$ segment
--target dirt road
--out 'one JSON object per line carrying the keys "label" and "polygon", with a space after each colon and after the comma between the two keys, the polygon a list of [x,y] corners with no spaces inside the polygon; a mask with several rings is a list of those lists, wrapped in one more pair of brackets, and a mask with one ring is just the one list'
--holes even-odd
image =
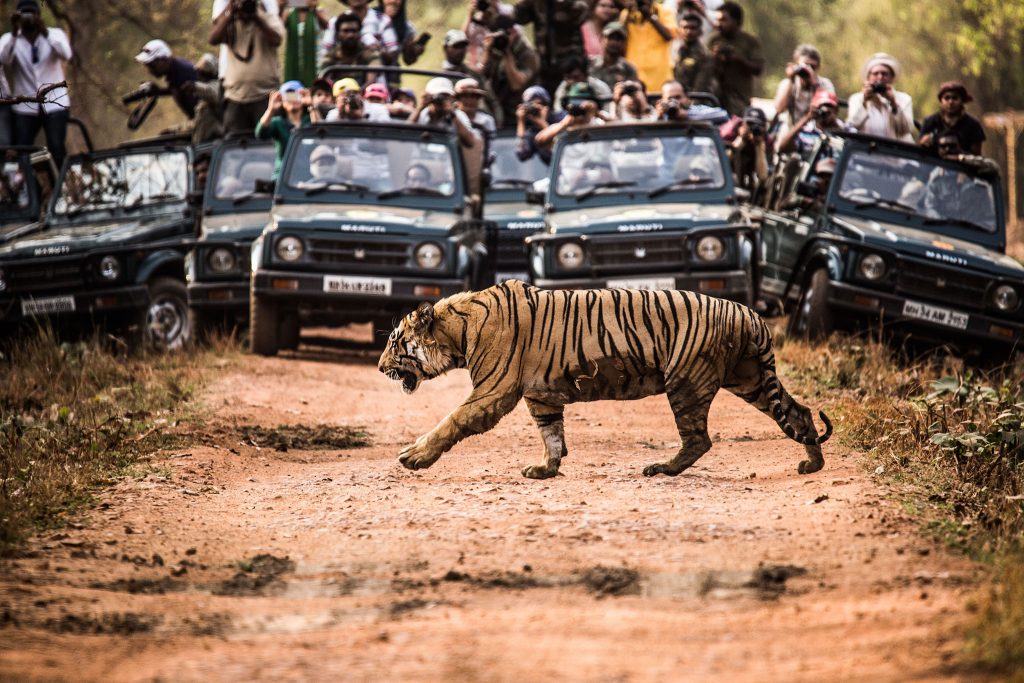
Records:
{"label": "dirt road", "polygon": [[[107,491],[78,527],[34,539],[24,557],[0,565],[0,680],[295,680],[412,681],[943,680],[957,677],[952,669],[973,566],[922,539],[865,467],[864,457],[829,442],[824,471],[804,477],[795,472],[804,449],[785,438],[771,421],[737,399],[721,393],[712,410],[713,450],[679,478],[643,478],[643,466],[669,458],[678,440],[665,398],[571,406],[567,411],[568,456],[555,480],[525,480],[519,468],[541,458],[541,444],[522,404],[493,431],[462,443],[427,471],[407,472],[395,460],[399,449],[435,424],[469,392],[468,374],[460,371],[425,384],[410,397],[377,372],[374,354],[304,348],[294,355],[269,360],[250,357],[226,369],[202,396],[208,420],[185,447],[156,455],[146,478],[127,480]],[[373,440],[370,447],[320,450],[257,448],[239,427],[317,424],[363,426]]]}

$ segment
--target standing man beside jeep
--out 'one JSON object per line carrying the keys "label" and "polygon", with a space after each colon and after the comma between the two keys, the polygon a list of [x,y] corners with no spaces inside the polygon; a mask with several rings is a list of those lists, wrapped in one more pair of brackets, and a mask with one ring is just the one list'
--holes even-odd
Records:
{"label": "standing man beside jeep", "polygon": [[638,80],[646,84],[658,84],[672,78],[671,54],[673,41],[676,36],[676,18],[674,12],[654,0],[623,0],[622,4],[624,8],[620,21],[626,32],[626,45],[625,58],[636,67]]}
{"label": "standing man beside jeep", "polygon": [[540,58],[522,29],[509,16],[501,15],[494,20],[492,32],[483,38],[483,53],[480,70],[489,93],[487,99],[499,126],[512,121],[521,99],[521,93],[528,87],[540,69]]}
{"label": "standing man beside jeep", "polygon": [[602,80],[610,88],[614,90],[617,83],[625,81],[635,81],[639,79],[636,67],[624,57],[626,51],[627,37],[627,31],[621,23],[614,21],[608,23],[602,31],[601,43],[602,51],[600,55],[590,58],[590,65],[589,72],[592,77]]}
{"label": "standing man beside jeep", "polygon": [[862,91],[851,95],[848,99],[848,121],[859,133],[909,142],[913,143],[913,102],[909,94],[895,90],[892,85],[899,75],[900,69],[898,61],[892,56],[885,53],[876,53],[865,64],[863,71],[864,83]]}
{"label": "standing man beside jeep", "polygon": [[810,111],[812,99],[822,91],[835,93],[835,87],[829,79],[819,75],[821,64],[821,54],[814,46],[807,44],[800,44],[794,52],[792,62],[787,65],[784,78],[779,83],[774,102],[776,116],[781,119],[782,127],[778,133],[782,135],[791,128]]}
{"label": "standing man beside jeep", "polygon": [[[40,87],[65,81],[62,62],[71,59],[72,50],[66,33],[60,29],[47,27],[41,16],[38,0],[18,0],[16,14],[11,17],[12,31],[0,37],[0,64],[13,67],[13,96],[35,97]],[[13,143],[19,145],[32,145],[41,126],[44,131],[47,145],[59,169],[66,155],[65,143],[70,104],[67,89],[59,88],[47,94],[45,103],[18,103],[13,106]]]}
{"label": "standing man beside jeep", "polygon": [[734,2],[726,1],[716,11],[716,28],[708,38],[708,47],[714,57],[717,96],[720,104],[730,115],[739,116],[750,103],[754,90],[754,79],[762,74],[765,62],[760,41],[755,36],[742,30],[744,13],[742,7]]}
{"label": "standing man beside jeep", "polygon": [[213,45],[226,45],[228,49],[225,70],[222,74],[225,90],[224,113],[225,134],[238,133],[251,135],[264,112],[270,93],[276,90],[280,82],[280,71],[277,51],[283,40],[284,28],[277,13],[268,13],[258,0],[230,0],[230,4],[216,19],[208,41]]}

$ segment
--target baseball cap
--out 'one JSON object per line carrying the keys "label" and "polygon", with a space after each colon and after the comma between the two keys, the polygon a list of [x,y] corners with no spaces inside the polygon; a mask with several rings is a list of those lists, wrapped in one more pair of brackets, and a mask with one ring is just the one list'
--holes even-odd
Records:
{"label": "baseball cap", "polygon": [[341,79],[334,84],[332,94],[336,97],[343,92],[350,91],[361,92],[362,89],[356,80],[350,77]]}
{"label": "baseball cap", "polygon": [[604,29],[602,31],[602,36],[608,36],[614,34],[620,34],[624,37],[627,37],[627,32],[624,26],[620,22],[612,21],[605,25]]}
{"label": "baseball cap", "polygon": [[829,105],[838,109],[839,104],[837,96],[833,93],[827,90],[819,90],[813,97],[810,104],[812,111],[823,105]]}
{"label": "baseball cap", "polygon": [[584,82],[578,82],[570,86],[566,94],[566,97],[572,99],[586,99],[595,100],[597,99],[590,85]]}
{"label": "baseball cap", "polygon": [[454,88],[451,81],[449,79],[441,77],[436,77],[428,81],[424,90],[426,94],[433,95],[445,94],[446,95],[454,95]]}
{"label": "baseball cap", "polygon": [[390,101],[390,95],[386,86],[381,83],[374,83],[367,85],[363,92],[364,98],[374,97],[378,97],[382,99],[386,102]]}
{"label": "baseball cap", "polygon": [[744,122],[759,123],[766,127],[767,124],[767,118],[765,113],[761,109],[754,107],[749,107],[744,110],[742,118]]}
{"label": "baseball cap", "polygon": [[158,59],[172,56],[172,52],[169,46],[165,41],[159,39],[155,39],[147,42],[140,53],[135,56],[136,61],[142,64],[147,65]]}
{"label": "baseball cap", "polygon": [[327,157],[335,158],[334,150],[330,146],[321,144],[314,148],[314,149],[310,156],[310,163],[320,158]]}
{"label": "baseball cap", "polygon": [[279,87],[279,92],[283,95],[287,93],[293,92],[297,92],[302,90],[304,86],[300,81],[296,80],[292,80],[284,83]]}
{"label": "baseball cap", "polygon": [[551,101],[550,93],[542,86],[536,85],[527,88],[522,95],[522,103],[528,103],[534,99],[541,99],[545,104],[550,105]]}
{"label": "baseball cap", "polygon": [[473,78],[463,78],[456,82],[454,86],[454,91],[456,96],[464,94],[486,95],[486,92],[480,88],[477,80]]}
{"label": "baseball cap", "polygon": [[462,43],[468,43],[468,39],[467,35],[464,31],[457,29],[451,29],[446,32],[443,42],[444,46],[450,46]]}

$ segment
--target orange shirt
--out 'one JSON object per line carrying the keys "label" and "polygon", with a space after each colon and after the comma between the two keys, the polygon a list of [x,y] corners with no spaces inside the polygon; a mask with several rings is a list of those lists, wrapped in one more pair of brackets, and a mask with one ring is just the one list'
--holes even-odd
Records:
{"label": "orange shirt", "polygon": [[674,12],[655,2],[651,6],[651,13],[668,30],[672,37],[666,42],[649,21],[643,18],[639,11],[623,10],[619,20],[626,27],[627,37],[626,60],[635,65],[639,78],[646,86],[649,92],[658,91],[664,82],[673,78],[672,59],[672,40],[677,36],[676,17]]}

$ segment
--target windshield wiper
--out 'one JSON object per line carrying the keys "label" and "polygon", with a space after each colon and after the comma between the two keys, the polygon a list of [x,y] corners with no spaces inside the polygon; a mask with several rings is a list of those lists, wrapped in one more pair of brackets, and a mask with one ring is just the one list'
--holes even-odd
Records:
{"label": "windshield wiper", "polygon": [[449,196],[435,189],[423,187],[404,187],[382,192],[377,195],[377,199],[384,200],[406,194],[416,194],[426,196],[442,197]]}
{"label": "windshield wiper", "polygon": [[505,185],[517,188],[531,188],[534,181],[516,178],[500,178],[492,181],[491,186],[496,187],[500,185]]}
{"label": "windshield wiper", "polygon": [[654,198],[668,192],[698,185],[712,184],[714,179],[706,178],[688,178],[679,180],[673,182],[659,187],[652,190],[647,194],[648,198]]}
{"label": "windshield wiper", "polygon": [[613,189],[627,187],[636,185],[636,181],[609,181],[607,182],[599,183],[579,192],[575,196],[576,201],[581,201],[592,196],[598,191],[604,189]]}
{"label": "windshield wiper", "polygon": [[914,207],[895,200],[891,200],[882,198],[878,198],[865,202],[858,202],[856,206],[856,210],[861,210],[869,208],[876,208],[880,206],[891,208],[913,215],[917,215],[917,209]]}
{"label": "windshield wiper", "polygon": [[270,193],[262,192],[251,192],[236,196],[232,200],[233,205],[237,206],[247,202],[255,197],[268,197]]}
{"label": "windshield wiper", "polygon": [[981,224],[963,218],[942,217],[938,218],[928,218],[923,221],[923,225],[937,225],[948,224],[980,230],[986,232],[991,232],[990,228]]}
{"label": "windshield wiper", "polygon": [[366,186],[346,181],[332,181],[305,190],[305,195],[310,196],[322,193],[330,189],[341,188],[346,190],[364,192],[370,189]]}

